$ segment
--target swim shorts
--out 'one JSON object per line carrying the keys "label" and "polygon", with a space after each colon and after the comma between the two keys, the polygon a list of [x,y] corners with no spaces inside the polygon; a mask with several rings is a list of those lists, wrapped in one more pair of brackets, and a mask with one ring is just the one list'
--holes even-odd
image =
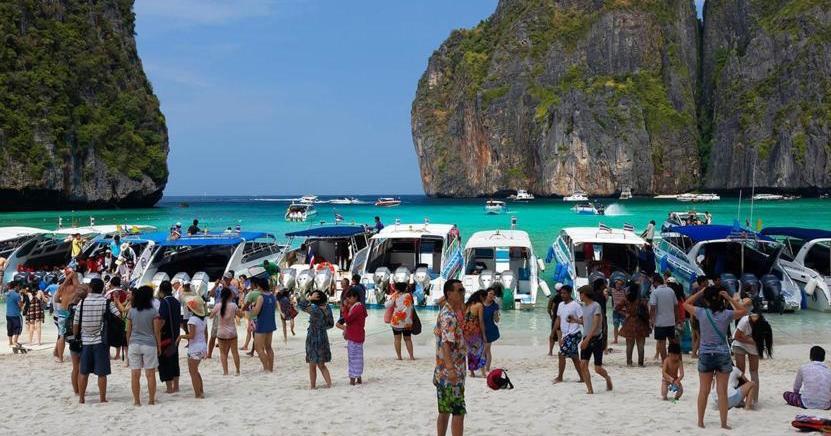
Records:
{"label": "swim shorts", "polygon": [[565,336],[562,341],[562,345],[559,353],[564,356],[570,358],[578,357],[578,352],[579,344],[582,338],[582,332],[577,332],[572,334]]}
{"label": "swim shorts", "polygon": [[438,412],[441,414],[465,415],[466,411],[464,395],[464,384],[458,384],[454,385],[440,385],[436,386],[437,392]]}

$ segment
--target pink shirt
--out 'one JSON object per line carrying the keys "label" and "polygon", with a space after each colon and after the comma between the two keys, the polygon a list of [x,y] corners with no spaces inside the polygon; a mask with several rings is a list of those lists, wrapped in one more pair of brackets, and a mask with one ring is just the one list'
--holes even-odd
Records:
{"label": "pink shirt", "polygon": [[219,325],[217,332],[217,337],[221,339],[232,339],[237,337],[237,333],[235,321],[235,316],[237,309],[237,305],[234,303],[229,301],[226,305],[225,316],[221,317],[219,316],[221,309],[221,303],[215,306],[212,312],[211,317],[219,321]]}

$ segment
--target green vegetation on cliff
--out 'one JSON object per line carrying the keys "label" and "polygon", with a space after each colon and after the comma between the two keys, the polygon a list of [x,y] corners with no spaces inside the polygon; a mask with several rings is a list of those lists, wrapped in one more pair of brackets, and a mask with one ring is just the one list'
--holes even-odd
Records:
{"label": "green vegetation on cliff", "polygon": [[0,3],[0,130],[0,150],[12,160],[24,162],[33,180],[41,179],[46,168],[59,167],[71,156],[84,156],[91,151],[105,163],[110,172],[118,172],[135,180],[147,175],[156,183],[167,179],[167,141],[164,119],[159,109],[159,103],[144,75],[133,44],[134,18],[131,0],[92,1],[80,0],[43,1],[37,0],[19,0]]}

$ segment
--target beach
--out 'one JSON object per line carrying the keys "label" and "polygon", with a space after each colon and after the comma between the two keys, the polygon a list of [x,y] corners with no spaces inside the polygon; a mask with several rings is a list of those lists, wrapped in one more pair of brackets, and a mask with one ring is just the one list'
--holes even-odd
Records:
{"label": "beach", "polygon": [[[223,376],[217,353],[199,367],[205,383],[206,400],[194,399],[184,359],[180,393],[164,394],[161,383],[155,406],[146,405],[146,385],[142,377],[142,407],[132,406],[128,370],[121,361],[114,361],[108,382],[108,404],[99,404],[94,376],[87,391],[87,405],[79,405],[69,383],[71,362],[55,363],[51,354],[55,328],[47,323],[44,328],[44,345],[26,355],[12,355],[4,342],[0,349],[0,383],[6,399],[0,406],[2,434],[49,434],[80,435],[106,431],[117,434],[202,434],[219,430],[243,434],[298,434],[307,435],[378,434],[421,435],[435,434],[436,402],[432,378],[435,348],[432,332],[436,311],[419,311],[425,326],[424,333],[414,338],[416,361],[396,361],[392,346],[392,336],[380,310],[371,310],[367,323],[366,357],[363,386],[348,386],[345,342],[336,328],[329,331],[333,357],[330,367],[334,387],[309,390],[303,343],[309,319],[302,314],[297,318],[296,335],[283,344],[282,331],[275,332],[275,374],[263,373],[258,359],[242,355],[241,376]],[[505,313],[503,336],[494,346],[495,366],[507,369],[515,390],[490,391],[483,378],[466,378],[466,434],[583,435],[590,433],[622,434],[673,433],[696,435],[739,434],[795,434],[790,422],[796,414],[806,413],[829,418],[829,411],[804,411],[783,404],[782,391],[791,389],[797,367],[807,361],[810,345],[828,346],[831,339],[825,315],[816,313],[789,315],[769,315],[774,328],[774,358],[760,363],[761,389],[757,411],[731,410],[728,416],[733,432],[720,430],[717,410],[709,402],[703,430],[696,428],[696,400],[698,385],[696,361],[685,355],[684,397],[678,402],[660,400],[660,365],[652,360],[654,341],[646,341],[647,368],[626,368],[624,344],[611,345],[614,351],[603,358],[616,387],[612,392],[603,391],[601,378],[594,376],[595,395],[587,395],[569,361],[563,384],[553,385],[558,359],[547,356],[547,315],[539,310]],[[798,327],[804,324],[813,325],[812,330]]]}

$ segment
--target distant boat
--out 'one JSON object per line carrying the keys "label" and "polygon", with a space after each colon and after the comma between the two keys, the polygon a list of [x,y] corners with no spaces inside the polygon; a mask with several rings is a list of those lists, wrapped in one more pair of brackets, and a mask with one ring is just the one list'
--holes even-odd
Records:
{"label": "distant boat", "polygon": [[301,197],[299,201],[302,204],[314,204],[314,203],[318,202],[318,197],[313,195],[306,195],[302,197]]}
{"label": "distant boat", "polygon": [[602,204],[590,202],[587,203],[579,203],[573,206],[571,210],[578,214],[583,215],[605,215],[605,208]]}
{"label": "distant boat", "polygon": [[185,202],[180,202],[179,205],[180,208],[188,208],[190,206],[189,203]]}
{"label": "distant boat", "polygon": [[784,195],[774,194],[756,194],[751,198],[755,201],[771,201],[782,200],[786,197]]}
{"label": "distant boat", "polygon": [[509,200],[519,202],[525,202],[530,201],[535,199],[534,195],[522,189],[518,189],[516,194],[508,197]]}
{"label": "distant boat", "polygon": [[705,202],[718,201],[720,200],[720,196],[716,194],[708,193],[700,194],[690,193],[686,193],[677,196],[676,200],[683,202]]}
{"label": "distant boat", "polygon": [[679,195],[677,194],[660,194],[662,195],[657,195],[652,198],[656,199],[678,199]]}
{"label": "distant boat", "polygon": [[570,195],[563,198],[563,201],[568,202],[585,202],[589,200],[587,195],[584,193],[580,191],[575,191]]}
{"label": "distant boat", "polygon": [[398,206],[401,204],[401,200],[399,199],[394,198],[390,197],[381,197],[375,202],[375,206],[380,207],[393,207]]}
{"label": "distant boat", "polygon": [[500,214],[504,212],[506,208],[506,203],[502,201],[494,200],[488,200],[485,205],[485,212],[490,215],[495,215]]}
{"label": "distant boat", "polygon": [[631,188],[627,187],[624,187],[621,192],[619,199],[622,200],[627,200],[632,198],[632,195]]}
{"label": "distant boat", "polygon": [[307,221],[307,219],[317,214],[317,210],[313,204],[296,203],[292,203],[287,209],[285,216],[285,220],[288,221],[302,222]]}
{"label": "distant boat", "polygon": [[351,197],[342,197],[344,198],[340,198],[334,199],[329,201],[329,203],[339,205],[343,205],[360,204],[361,202],[357,198]]}

